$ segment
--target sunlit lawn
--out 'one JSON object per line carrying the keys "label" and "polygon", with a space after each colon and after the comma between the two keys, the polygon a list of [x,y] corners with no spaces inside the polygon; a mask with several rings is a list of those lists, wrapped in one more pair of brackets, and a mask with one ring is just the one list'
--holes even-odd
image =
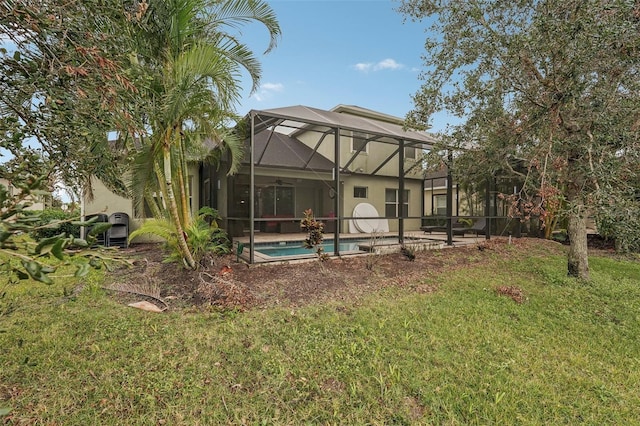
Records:
{"label": "sunlit lawn", "polygon": [[[441,286],[434,294],[417,294],[408,290],[388,289],[355,306],[331,304],[293,310],[273,309],[240,313],[192,312],[149,314],[116,303],[99,289],[100,276],[92,273],[80,294],[73,294],[74,282],[62,277],[53,287],[35,283],[0,286],[0,366],[0,407],[9,407],[9,424],[109,425],[114,424],[346,424],[609,424],[624,425],[638,423],[640,409],[640,263],[602,258],[591,258],[593,282],[587,285],[565,277],[565,258],[552,256],[513,264],[495,258],[482,266],[428,278]],[[527,298],[522,305],[493,291],[498,285],[519,286]]]}

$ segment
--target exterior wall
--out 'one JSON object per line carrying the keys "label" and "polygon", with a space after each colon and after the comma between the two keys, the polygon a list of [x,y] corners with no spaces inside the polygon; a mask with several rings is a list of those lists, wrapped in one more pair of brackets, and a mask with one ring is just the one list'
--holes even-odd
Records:
{"label": "exterior wall", "polygon": [[[343,192],[343,216],[352,216],[355,206],[360,203],[365,202],[374,206],[381,217],[385,216],[385,189],[399,189],[399,184],[398,179],[394,177],[384,178],[386,177],[378,178],[356,175],[345,179],[341,189]],[[409,216],[415,219],[404,219],[404,231],[419,230],[421,223],[420,219],[422,212],[422,185],[421,181],[415,180],[405,180],[405,190],[409,190]],[[354,187],[367,187],[367,198],[354,198]],[[399,220],[388,219],[389,225],[389,230],[393,232],[398,231]],[[349,230],[348,225],[346,222],[342,228],[345,233]]]}
{"label": "exterior wall", "polygon": [[[356,154],[354,149],[352,152],[352,137],[343,135],[341,138],[341,166],[345,166],[355,155],[354,159],[348,167],[350,171],[355,171],[363,173],[371,173],[375,170],[386,160],[391,156],[394,156],[376,172],[377,175],[388,176],[398,176],[398,169],[399,153],[396,152],[399,146],[397,141],[388,138],[384,138],[374,141],[368,142],[366,153],[364,150]],[[405,159],[405,169],[408,168],[406,164],[410,164],[411,159]]]}
{"label": "exterior wall", "polygon": [[138,228],[142,222],[142,219],[136,218],[134,213],[133,204],[131,200],[112,193],[98,178],[92,177],[92,184],[94,196],[93,200],[84,199],[84,215],[87,216],[92,214],[103,213],[109,215],[118,212],[126,213],[129,217],[129,230],[131,231]]}
{"label": "exterior wall", "polygon": [[[118,212],[126,213],[129,217],[129,232],[138,229],[145,220],[141,217],[136,217],[132,200],[118,195],[109,190],[99,179],[92,177],[92,183],[94,196],[92,201],[85,197],[84,202],[84,215],[87,216],[92,214],[103,213],[109,215]],[[189,175],[192,176],[191,183],[192,199],[191,197],[192,214],[195,214],[199,208],[199,169],[197,164],[191,164],[189,167]],[[157,242],[159,240],[150,236],[141,236],[134,241],[137,242]]]}
{"label": "exterior wall", "polygon": [[[357,154],[352,149],[352,143],[353,139],[349,131],[349,135],[341,134],[340,141],[340,164],[343,168],[352,158],[355,154],[355,157],[348,167],[350,171],[361,173],[371,173],[377,168],[390,156],[398,149],[398,145],[397,141],[387,138],[383,138],[377,141],[370,141],[367,145],[366,151],[362,151]],[[321,144],[318,148],[318,153],[335,162],[334,134],[330,134],[324,138]],[[383,176],[398,176],[398,163],[399,157],[397,154],[375,174]],[[315,148],[321,136],[321,132],[307,131],[296,135],[299,140],[311,148]],[[410,164],[413,159],[405,159],[405,169]],[[412,178],[420,175],[419,169],[411,174]]]}
{"label": "exterior wall", "polygon": [[[118,195],[109,190],[99,179],[92,177],[92,183],[94,196],[92,201],[85,197],[84,204],[84,214],[87,215],[98,213],[104,213],[108,215],[117,212],[122,212],[128,214],[130,218],[130,230],[137,229],[144,219],[141,217],[136,217],[132,200]],[[194,215],[198,211],[200,199],[199,196],[199,166],[191,163],[188,167],[188,175],[191,176],[191,204]]]}
{"label": "exterior wall", "polygon": [[[334,142],[335,140],[335,134],[333,131],[326,136],[325,136],[317,150],[318,153],[330,160],[334,162],[335,156]],[[294,136],[299,140],[312,149],[314,149],[323,134],[316,131],[304,131],[299,133],[294,133]],[[309,128],[310,130],[314,128]],[[343,155],[341,151],[341,156]]]}

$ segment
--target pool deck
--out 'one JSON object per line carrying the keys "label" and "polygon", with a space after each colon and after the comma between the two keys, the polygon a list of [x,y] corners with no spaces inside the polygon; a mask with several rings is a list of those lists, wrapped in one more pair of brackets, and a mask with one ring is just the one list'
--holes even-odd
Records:
{"label": "pool deck", "polygon": [[[438,249],[452,247],[457,247],[480,243],[485,240],[485,235],[454,236],[452,246],[446,246],[447,237],[446,233],[441,233],[435,232],[428,234],[421,231],[408,231],[404,233],[405,239],[413,241],[405,241],[409,245],[417,245],[416,249]],[[274,233],[261,233],[257,232],[255,235],[255,244],[264,244],[291,241],[303,241],[307,235],[306,233],[290,233],[286,234]],[[314,259],[314,257],[311,253],[307,255],[284,256],[274,257],[264,255],[258,251],[254,251],[254,263],[277,262]],[[397,232],[389,232],[375,235],[363,233],[351,234],[353,233],[344,233],[340,234],[340,239],[364,239],[397,237]],[[250,238],[247,236],[234,238],[234,243],[238,242],[248,246]],[[353,252],[341,252],[341,255],[364,255],[368,254],[361,251]],[[384,245],[389,251],[396,251],[400,248],[396,245]],[[242,257],[248,261],[249,257],[248,247],[245,247]],[[325,234],[325,241],[329,241],[333,239],[333,234]]]}

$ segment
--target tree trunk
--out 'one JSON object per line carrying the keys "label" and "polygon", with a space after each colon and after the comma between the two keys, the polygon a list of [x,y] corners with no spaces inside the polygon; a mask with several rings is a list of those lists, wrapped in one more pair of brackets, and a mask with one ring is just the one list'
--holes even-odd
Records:
{"label": "tree trunk", "polygon": [[585,184],[585,179],[581,170],[580,164],[581,154],[574,149],[570,151],[567,160],[567,176],[570,178],[566,188],[567,194],[567,206],[569,209],[569,215],[567,227],[567,233],[569,238],[570,244],[568,255],[568,276],[577,278],[585,281],[589,281],[589,275],[585,207],[583,199],[581,195],[581,190]]}
{"label": "tree trunk", "polygon": [[583,204],[579,204],[576,209],[576,213],[570,215],[568,221],[568,227],[567,231],[570,242],[570,246],[568,254],[568,276],[575,277],[587,281],[589,277],[586,222]]}
{"label": "tree trunk", "polygon": [[176,170],[176,174],[178,179],[178,186],[182,221],[184,227],[187,228],[191,225],[191,208],[189,204],[189,192],[191,189],[188,180],[188,170],[185,159],[181,140],[180,143],[176,146],[178,154],[178,158]]}
{"label": "tree trunk", "polygon": [[174,222],[176,229],[178,243],[179,249],[188,268],[192,269],[196,269],[196,263],[187,244],[184,231],[181,223],[176,200],[173,189],[173,185],[171,179],[171,160],[170,147],[165,145],[164,150],[164,164],[167,194],[167,202],[170,214]]}
{"label": "tree trunk", "polygon": [[[159,206],[156,198],[154,198],[150,190],[147,187],[144,191],[144,199],[149,207],[152,217],[156,218],[160,218],[163,216]],[[142,207],[144,210],[144,205]]]}

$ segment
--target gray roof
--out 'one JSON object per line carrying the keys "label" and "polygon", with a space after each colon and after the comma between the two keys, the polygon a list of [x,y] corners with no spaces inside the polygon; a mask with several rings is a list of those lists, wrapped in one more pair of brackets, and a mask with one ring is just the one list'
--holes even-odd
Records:
{"label": "gray roof", "polygon": [[400,119],[373,111],[358,107],[340,106],[330,111],[304,106],[292,106],[265,110],[251,110],[248,117],[255,116],[255,127],[257,133],[269,127],[281,125],[288,126],[298,129],[302,129],[309,125],[322,126],[360,132],[364,133],[422,144],[426,149],[435,143],[436,139],[429,133],[403,129]]}
{"label": "gray roof", "polygon": [[[299,169],[310,168],[319,171],[331,171],[333,168],[333,162],[295,138],[281,133],[266,130],[255,134],[254,147],[255,147],[254,158],[257,166],[290,168]],[[249,158],[245,156],[245,162],[249,163]]]}

